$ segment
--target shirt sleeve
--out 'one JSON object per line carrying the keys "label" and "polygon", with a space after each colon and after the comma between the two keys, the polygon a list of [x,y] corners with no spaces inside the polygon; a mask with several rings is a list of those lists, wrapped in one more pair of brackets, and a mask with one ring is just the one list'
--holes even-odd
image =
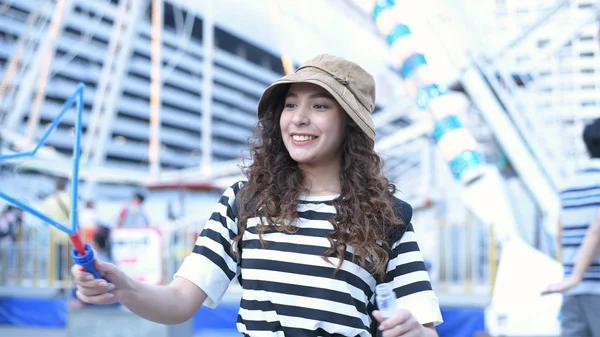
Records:
{"label": "shirt sleeve", "polygon": [[[397,303],[399,307],[410,311],[421,324],[432,323],[437,326],[443,322],[438,298],[433,291],[428,272],[426,270],[424,260],[417,242],[417,238],[412,225],[410,222],[412,215],[411,209],[407,218],[403,219],[407,225],[406,230],[402,236],[392,244],[391,254],[387,269],[386,281],[391,283],[397,298]],[[407,203],[406,206],[410,207]]]}
{"label": "shirt sleeve", "polygon": [[239,182],[230,187],[224,192],[196,241],[192,252],[186,257],[174,277],[182,277],[194,283],[208,295],[204,305],[214,309],[222,299],[230,283],[240,272],[239,264],[231,253],[231,247],[234,238],[238,232],[235,202],[236,194],[243,184]]}

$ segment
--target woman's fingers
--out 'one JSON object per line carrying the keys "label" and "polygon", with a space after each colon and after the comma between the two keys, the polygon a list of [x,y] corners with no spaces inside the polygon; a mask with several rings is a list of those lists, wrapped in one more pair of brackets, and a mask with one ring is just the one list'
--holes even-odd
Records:
{"label": "woman's fingers", "polygon": [[[79,299],[87,303],[89,298],[95,297],[103,295],[107,293],[115,288],[114,284],[110,283],[103,279],[95,279],[90,274],[90,278],[86,277],[80,277],[78,281],[75,282],[78,290],[78,294],[80,294],[85,297]],[[88,302],[91,303],[97,303],[95,302]]]}
{"label": "woman's fingers", "polygon": [[77,297],[82,301],[87,303],[96,304],[108,304],[115,303],[117,300],[115,295],[110,293],[105,293],[93,295],[89,295],[85,293],[80,290],[79,289],[76,293]]}
{"label": "woman's fingers", "polygon": [[[109,292],[115,289],[115,284],[108,282],[104,279],[97,279],[91,274],[82,270],[81,266],[74,265],[71,270],[77,290],[76,294],[79,299],[84,302],[94,304],[108,304],[117,302],[118,300],[114,294]],[[97,262],[97,270],[104,269],[112,272],[113,265],[104,263]]]}
{"label": "woman's fingers", "polygon": [[77,288],[85,294],[88,295],[95,295],[105,293],[111,291],[116,287],[114,285],[105,281],[101,280],[94,280],[96,281],[91,281],[84,284],[77,284]]}
{"label": "woman's fingers", "polygon": [[75,284],[85,284],[95,280],[99,282],[99,279],[95,279],[95,277],[91,274],[83,270],[80,266],[76,265],[74,265],[71,270],[71,271]]}
{"label": "woman's fingers", "polygon": [[76,283],[74,284],[79,287],[92,288],[99,288],[105,289],[109,287],[114,287],[114,285],[110,283],[103,279],[96,279],[92,278],[91,280],[74,282]]}

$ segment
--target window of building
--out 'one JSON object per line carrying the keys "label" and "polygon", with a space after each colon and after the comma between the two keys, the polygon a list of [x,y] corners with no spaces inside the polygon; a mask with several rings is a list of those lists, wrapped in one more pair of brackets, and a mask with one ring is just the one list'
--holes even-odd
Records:
{"label": "window of building", "polygon": [[165,1],[163,11],[164,27],[167,28],[174,30],[177,28],[175,24],[175,18],[174,9],[173,5]]}
{"label": "window of building", "polygon": [[273,67],[271,63],[271,59],[267,57],[263,56],[261,59],[261,63],[262,67],[269,69],[272,69]]}
{"label": "window of building", "polygon": [[517,8],[515,12],[516,15],[523,15],[523,16],[528,14],[529,12],[528,8]]}
{"label": "window of building", "polygon": [[215,27],[215,44],[218,48],[235,55],[237,55],[240,49],[244,49],[244,58],[248,61],[259,66],[268,68],[272,71],[280,74],[284,73],[283,67],[279,58],[263,49],[251,44],[228,32],[219,27]]}
{"label": "window of building", "polygon": [[[195,16],[192,31],[192,39],[193,39],[201,43],[203,40],[203,20]],[[215,44],[216,42],[216,37],[215,39]]]}
{"label": "window of building", "polygon": [[539,40],[537,43],[538,48],[542,48],[546,46],[550,41],[549,39],[542,39],[544,40]]}
{"label": "window of building", "polygon": [[240,43],[237,47],[236,53],[235,54],[241,58],[247,58],[247,49],[246,51],[245,45],[241,44]]}
{"label": "window of building", "polygon": [[562,69],[560,70],[560,74],[567,75],[568,75],[573,73],[573,70],[569,68],[565,68],[567,69]]}
{"label": "window of building", "polygon": [[581,101],[580,104],[581,107],[593,107],[597,105],[597,102],[595,101],[588,100],[584,101]]}
{"label": "window of building", "polygon": [[69,25],[64,28],[64,32],[73,37],[81,37],[82,35],[81,31]]}
{"label": "window of building", "polygon": [[[29,15],[29,13],[26,9],[22,8],[21,9],[18,2],[16,3],[12,3],[7,13],[3,13],[3,15],[5,15],[18,21],[26,21]],[[22,3],[21,6],[23,6]]]}
{"label": "window of building", "polygon": [[109,25],[113,25],[114,21],[114,20],[110,18],[103,14],[100,15],[92,12],[91,13],[90,9],[83,9],[79,4],[75,6],[73,10],[75,13],[82,14],[86,16],[90,19],[93,19],[98,20],[97,16],[101,16],[100,21]]}
{"label": "window of building", "polygon": [[568,82],[566,83],[561,83],[560,85],[560,89],[564,91],[567,91],[574,90],[574,86],[573,82]]}
{"label": "window of building", "polygon": [[537,104],[538,108],[548,108],[552,107],[552,102],[548,101],[542,101]]}

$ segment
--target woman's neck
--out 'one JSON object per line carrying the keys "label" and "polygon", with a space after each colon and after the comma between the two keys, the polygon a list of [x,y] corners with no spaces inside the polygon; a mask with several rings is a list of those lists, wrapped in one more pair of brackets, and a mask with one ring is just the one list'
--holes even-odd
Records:
{"label": "woman's neck", "polygon": [[304,174],[304,180],[303,187],[310,191],[308,195],[311,196],[317,196],[336,195],[341,193],[340,176],[339,177],[340,169],[339,163],[334,165],[321,166],[309,166],[301,165],[300,168]]}

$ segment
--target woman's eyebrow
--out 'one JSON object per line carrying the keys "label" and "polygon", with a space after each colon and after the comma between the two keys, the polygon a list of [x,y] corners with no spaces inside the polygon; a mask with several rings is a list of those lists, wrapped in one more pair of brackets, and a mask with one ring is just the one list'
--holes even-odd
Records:
{"label": "woman's eyebrow", "polygon": [[[309,96],[309,98],[313,99],[316,98],[321,98],[334,99],[330,94],[326,93],[314,93]],[[290,98],[290,97],[294,98],[298,98],[298,95],[294,92],[289,92],[286,96],[286,98]]]}
{"label": "woman's eyebrow", "polygon": [[330,94],[326,93],[316,93],[311,95],[310,94],[309,98],[321,98],[334,99]]}

